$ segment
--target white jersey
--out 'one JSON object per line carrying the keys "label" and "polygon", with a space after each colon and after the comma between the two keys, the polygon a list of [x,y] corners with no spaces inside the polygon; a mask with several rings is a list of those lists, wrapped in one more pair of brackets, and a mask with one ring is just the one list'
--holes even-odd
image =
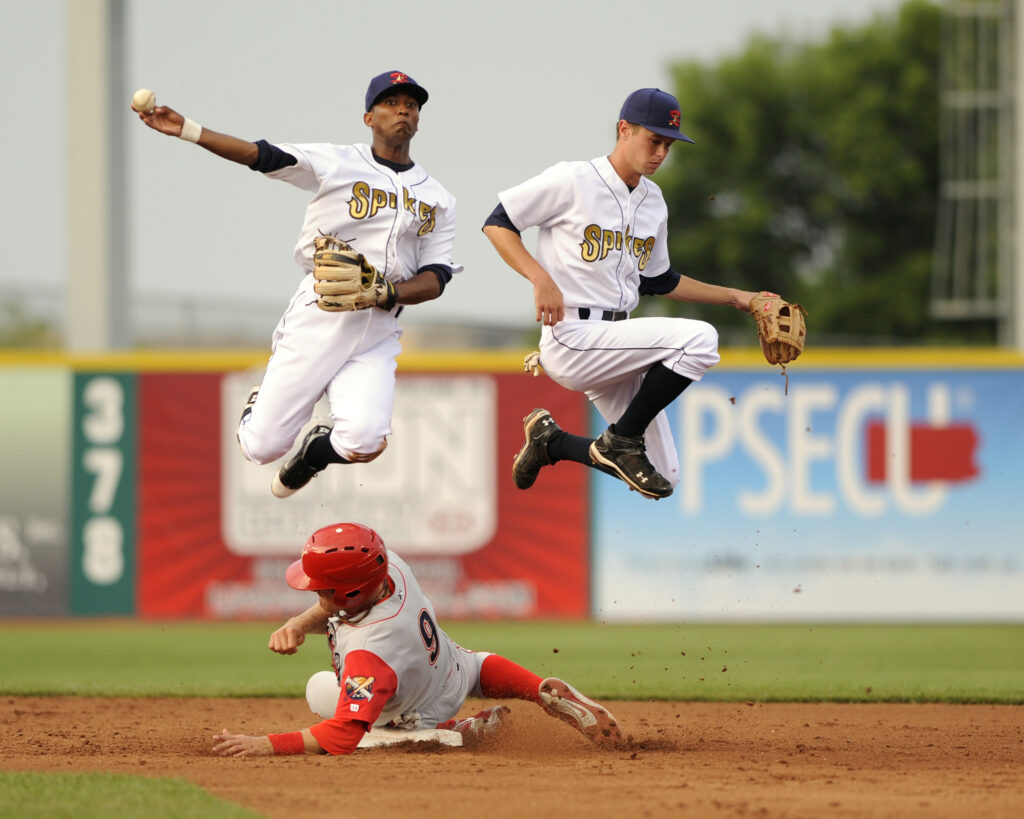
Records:
{"label": "white jersey", "polygon": [[631,192],[604,155],[589,161],[563,162],[549,168],[541,174],[499,194],[499,198],[509,217],[518,230],[539,227],[536,257],[561,290],[566,307],[630,311],[638,305],[640,276],[658,276],[670,269],[667,248],[667,208],[660,188],[645,177]]}
{"label": "white jersey", "polygon": [[[717,332],[707,322],[659,316],[607,322],[602,316],[617,311],[631,312],[638,305],[641,276],[658,277],[671,269],[667,248],[667,208],[659,186],[643,176],[632,192],[604,156],[592,160],[560,163],[498,196],[512,224],[521,231],[531,227],[539,227],[536,258],[561,291],[566,309],[564,321],[542,327],[540,341],[541,363],[547,376],[566,389],[583,392],[610,425],[622,416],[637,393],[645,374],[657,363],[696,382],[719,361]],[[666,414],[662,410],[644,432],[647,455],[659,473],[675,486],[679,479],[678,456]]]}
{"label": "white jersey", "polygon": [[294,444],[321,396],[327,394],[332,416],[331,447],[350,463],[371,460],[382,452],[390,435],[395,386],[396,358],[401,351],[398,315],[404,308],[399,305],[386,312],[377,308],[345,313],[328,313],[316,307],[313,270],[314,238],[320,233],[330,233],[346,241],[391,281],[398,282],[411,278],[427,265],[440,264],[459,272],[462,268],[454,263],[455,199],[417,164],[398,172],[374,160],[370,146],[322,144],[283,144],[276,147],[296,158],[296,164],[264,174],[313,193],[295,249],[295,261],[305,273],[273,336],[273,353],[263,378],[258,400],[238,428],[238,441],[246,459],[261,465],[283,457]]}
{"label": "white jersey", "polygon": [[282,180],[315,194],[307,207],[303,225],[295,250],[295,261],[306,274],[313,270],[314,239],[320,233],[331,233],[348,242],[389,279],[396,282],[410,278],[426,265],[441,264],[459,270],[454,261],[455,201],[451,194],[418,165],[399,172],[375,161],[368,145],[323,144],[280,144],[275,146],[297,158],[297,164],[264,174],[270,178]]}
{"label": "white jersey", "polygon": [[[361,673],[351,676],[345,673],[347,656],[356,651],[367,652],[388,666],[397,678],[397,689],[376,717],[372,724],[412,728],[432,727],[456,714],[470,691],[477,683],[480,659],[473,653],[461,648],[438,627],[432,604],[422,591],[407,564],[389,549],[389,576],[395,585],[392,596],[374,607],[365,620],[352,624],[333,617],[328,624],[328,634],[332,652],[332,663],[338,676],[344,704],[346,700],[371,715],[376,714],[379,703],[373,703],[374,673]],[[364,656],[361,662],[348,661],[349,670],[375,669],[374,659]],[[353,718],[361,718],[359,711],[347,715]]]}

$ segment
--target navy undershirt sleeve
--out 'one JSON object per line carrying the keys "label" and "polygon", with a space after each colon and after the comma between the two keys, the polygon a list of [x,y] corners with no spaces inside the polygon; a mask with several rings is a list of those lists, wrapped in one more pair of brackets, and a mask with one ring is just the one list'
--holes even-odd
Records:
{"label": "navy undershirt sleeve", "polygon": [[451,267],[441,264],[431,264],[421,268],[416,272],[421,273],[428,271],[432,272],[437,278],[439,282],[441,290],[440,292],[443,293],[446,285],[451,279],[453,274]]}
{"label": "navy undershirt sleeve", "polygon": [[262,139],[256,142],[258,149],[258,156],[255,162],[248,166],[252,170],[265,173],[273,172],[282,168],[297,164],[297,158]]}
{"label": "navy undershirt sleeve", "polygon": [[512,222],[500,201],[497,206],[486,219],[484,226],[495,225],[515,232],[519,236],[521,233]]}
{"label": "navy undershirt sleeve", "polygon": [[638,291],[640,295],[662,295],[671,292],[679,283],[681,276],[670,267],[667,271],[657,276],[649,277],[641,276]]}

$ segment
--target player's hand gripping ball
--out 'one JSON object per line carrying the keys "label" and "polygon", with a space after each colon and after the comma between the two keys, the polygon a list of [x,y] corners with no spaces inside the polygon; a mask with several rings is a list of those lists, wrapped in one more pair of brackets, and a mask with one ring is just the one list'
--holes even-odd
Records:
{"label": "player's hand gripping ball", "polygon": [[764,291],[750,300],[748,309],[755,319],[758,336],[764,356],[769,363],[784,365],[795,360],[803,350],[806,338],[806,312],[799,304],[790,304],[776,294]]}
{"label": "player's hand gripping ball", "polygon": [[154,92],[149,89],[141,88],[134,93],[132,100],[132,105],[135,110],[142,113],[148,114],[155,108],[156,100]]}
{"label": "player's hand gripping ball", "polygon": [[321,234],[314,239],[314,291],[318,294],[317,304],[320,309],[333,312],[358,310],[373,307],[390,310],[398,300],[394,284],[385,278],[359,253],[346,242],[334,236]]}

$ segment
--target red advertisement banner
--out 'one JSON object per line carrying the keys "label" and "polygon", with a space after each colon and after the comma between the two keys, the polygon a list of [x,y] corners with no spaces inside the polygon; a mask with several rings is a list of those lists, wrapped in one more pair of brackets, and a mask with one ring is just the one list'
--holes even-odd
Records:
{"label": "red advertisement banner", "polygon": [[[568,429],[585,429],[586,401],[546,380],[521,375],[485,374],[451,376],[456,387],[468,387],[467,395],[487,398],[458,400],[462,418],[442,406],[449,387],[444,373],[400,375],[395,416],[401,415],[403,387],[410,414],[430,411],[431,388],[450,425],[462,423],[493,432],[474,446],[494,449],[449,465],[473,491],[464,493],[466,511],[477,521],[452,550],[438,534],[459,509],[450,505],[432,520],[429,491],[414,503],[398,494],[389,500],[387,487],[356,487],[390,511],[364,523],[377,527],[388,544],[409,561],[442,617],[449,619],[499,617],[576,618],[590,615],[589,512],[587,470],[570,466],[546,469],[530,491],[518,491],[511,482],[511,460],[522,444],[522,419],[534,406],[546,406]],[[288,589],[283,578],[284,567],[299,554],[305,534],[326,523],[324,507],[345,509],[332,498],[308,508],[291,502],[313,487],[283,501],[272,496],[263,475],[254,483],[250,470],[274,470],[245,463],[235,443],[233,422],[240,409],[224,401],[233,373],[151,373],[139,375],[138,438],[137,611],[147,618],[274,618],[294,613],[309,604],[305,595]],[[339,470],[365,470],[339,474],[341,479],[387,473],[389,486],[410,485],[402,470],[429,470],[432,444],[408,424],[376,464],[330,467],[323,475]],[[260,541],[259,520],[278,520],[282,510],[300,510],[289,537]],[[318,475],[316,492],[328,492],[333,484]]]}

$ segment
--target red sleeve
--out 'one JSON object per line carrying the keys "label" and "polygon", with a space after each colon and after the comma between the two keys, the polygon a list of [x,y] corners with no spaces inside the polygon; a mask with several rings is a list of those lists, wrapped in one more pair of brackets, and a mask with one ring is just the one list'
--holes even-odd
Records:
{"label": "red sleeve", "polygon": [[361,739],[381,714],[386,704],[396,692],[398,682],[396,673],[378,656],[364,649],[347,653],[342,674],[342,689],[334,716],[311,727],[311,732],[323,749],[334,755],[352,753]]}

